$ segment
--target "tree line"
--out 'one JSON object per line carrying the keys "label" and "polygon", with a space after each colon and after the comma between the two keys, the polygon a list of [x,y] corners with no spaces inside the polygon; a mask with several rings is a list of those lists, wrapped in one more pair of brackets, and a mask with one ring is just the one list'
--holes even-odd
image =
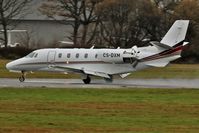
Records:
{"label": "tree line", "polygon": [[89,47],[93,45],[99,46],[118,47],[128,48],[136,45],[140,46],[147,45],[149,41],[158,40],[160,41],[174,21],[178,19],[186,19],[191,20],[191,24],[188,32],[187,41],[190,41],[191,43],[183,54],[187,57],[193,57],[198,60],[199,58],[199,14],[199,0],[181,0],[177,1],[171,0],[172,1],[164,0],[47,0],[39,9],[42,13],[55,20],[58,18],[63,23],[68,20],[72,20],[75,22],[70,25],[73,27],[73,31],[69,37],[67,38],[74,42],[74,47]]}
{"label": "tree line", "polygon": [[[41,6],[38,10],[43,14],[54,20],[62,24],[71,25],[72,29],[73,29],[71,33],[67,38],[73,42],[74,42],[74,47],[89,47],[94,45],[98,47],[116,47],[129,48],[135,45],[140,46],[148,45],[149,41],[157,40],[160,41],[174,21],[178,19],[186,19],[191,20],[191,22],[188,33],[187,39],[191,44],[187,48],[183,54],[183,55],[189,59],[195,60],[199,60],[199,13],[199,0],[127,0],[45,0]],[[0,38],[7,46],[7,30],[13,18],[23,16],[24,10],[27,10],[28,4],[32,0],[0,0],[0,24],[3,30],[1,31],[5,37]],[[72,21],[74,23],[68,23],[68,21]]]}

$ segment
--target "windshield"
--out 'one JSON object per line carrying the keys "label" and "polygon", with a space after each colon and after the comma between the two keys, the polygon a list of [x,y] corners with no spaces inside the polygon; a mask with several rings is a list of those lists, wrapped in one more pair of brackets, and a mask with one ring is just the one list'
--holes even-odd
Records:
{"label": "windshield", "polygon": [[29,58],[33,58],[35,54],[34,52],[33,52],[29,54],[25,57]]}

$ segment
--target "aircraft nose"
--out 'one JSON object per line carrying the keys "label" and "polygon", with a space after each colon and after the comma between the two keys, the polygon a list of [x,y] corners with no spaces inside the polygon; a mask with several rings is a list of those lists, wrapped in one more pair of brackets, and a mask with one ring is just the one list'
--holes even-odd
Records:
{"label": "aircraft nose", "polygon": [[11,71],[21,71],[21,65],[20,67],[22,60],[23,62],[23,58],[19,59],[13,61],[6,64],[6,68]]}
{"label": "aircraft nose", "polygon": [[10,62],[6,64],[6,68],[9,70],[15,70],[16,68],[17,62],[15,61],[11,61],[13,62]]}
{"label": "aircraft nose", "polygon": [[9,70],[13,70],[14,68],[14,63],[12,62],[10,62],[6,64],[6,68]]}

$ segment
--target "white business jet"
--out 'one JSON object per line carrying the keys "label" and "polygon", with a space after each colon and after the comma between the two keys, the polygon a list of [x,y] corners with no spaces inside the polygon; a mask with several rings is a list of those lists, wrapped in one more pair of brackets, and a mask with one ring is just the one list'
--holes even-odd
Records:
{"label": "white business jet", "polygon": [[7,69],[14,72],[18,72],[23,73],[19,79],[21,82],[25,82],[25,75],[27,72],[42,71],[53,72],[74,73],[78,73],[82,75],[83,82],[88,85],[91,81],[91,76],[98,76],[103,78],[107,81],[111,82],[114,75],[118,75],[124,78],[134,71],[136,71],[152,67],[164,67],[172,61],[177,59],[181,57],[181,52],[184,46],[188,44],[188,42],[185,42],[185,38],[189,24],[189,20],[177,20],[170,29],[161,41],[162,42],[150,42],[150,46],[143,47],[139,47],[135,46],[129,49],[94,49],[94,47],[87,49],[44,49],[36,50],[24,57],[17,60],[11,62],[6,65]]}

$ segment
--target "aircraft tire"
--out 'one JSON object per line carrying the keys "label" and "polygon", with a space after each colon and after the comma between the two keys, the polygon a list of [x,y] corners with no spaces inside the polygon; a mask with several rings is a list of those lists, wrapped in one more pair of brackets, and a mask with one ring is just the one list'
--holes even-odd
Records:
{"label": "aircraft tire", "polygon": [[104,79],[106,83],[112,83],[113,81],[112,77],[111,79],[105,78]]}
{"label": "aircraft tire", "polygon": [[83,79],[83,82],[86,84],[90,84],[91,80],[91,79],[88,75],[86,79]]}
{"label": "aircraft tire", "polygon": [[26,81],[25,80],[25,78],[26,77],[23,76],[19,77],[19,81],[22,82]]}

